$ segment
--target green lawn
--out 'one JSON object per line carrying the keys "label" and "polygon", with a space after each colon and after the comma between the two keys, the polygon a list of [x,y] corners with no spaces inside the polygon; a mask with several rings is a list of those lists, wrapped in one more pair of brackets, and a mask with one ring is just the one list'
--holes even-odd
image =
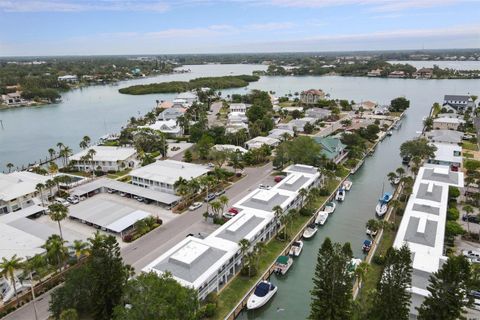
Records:
{"label": "green lawn", "polygon": [[470,142],[465,141],[462,143],[462,147],[467,150],[478,151],[478,145]]}
{"label": "green lawn", "polygon": [[118,178],[127,174],[132,170],[130,169],[124,169],[126,170],[119,171],[115,173],[110,173],[106,176],[109,178],[114,179]]}

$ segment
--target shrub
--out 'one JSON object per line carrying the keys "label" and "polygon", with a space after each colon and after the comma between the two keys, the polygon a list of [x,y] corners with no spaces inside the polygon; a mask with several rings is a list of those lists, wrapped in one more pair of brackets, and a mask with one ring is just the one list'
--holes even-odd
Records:
{"label": "shrub", "polygon": [[460,215],[458,209],[454,207],[447,209],[447,220],[451,221],[455,221],[458,220]]}
{"label": "shrub", "polygon": [[372,259],[372,262],[376,264],[381,266],[384,265],[385,261],[385,257],[382,255],[374,255]]}
{"label": "shrub", "polygon": [[322,187],[319,191],[319,195],[322,196],[327,196],[331,193],[329,191],[326,187]]}
{"label": "shrub", "polygon": [[452,198],[456,199],[459,195],[460,197],[460,190],[456,187],[450,186],[449,189],[449,197]]}
{"label": "shrub", "polygon": [[216,312],[217,307],[216,304],[210,303],[209,303],[205,305],[204,314],[204,316],[209,318],[214,316]]}
{"label": "shrub", "polygon": [[447,221],[446,226],[445,232],[446,236],[452,236],[463,235],[465,232],[461,225],[460,225],[455,221]]}
{"label": "shrub", "polygon": [[299,214],[303,216],[311,216],[313,214],[313,210],[309,208],[305,207],[304,207],[299,210]]}

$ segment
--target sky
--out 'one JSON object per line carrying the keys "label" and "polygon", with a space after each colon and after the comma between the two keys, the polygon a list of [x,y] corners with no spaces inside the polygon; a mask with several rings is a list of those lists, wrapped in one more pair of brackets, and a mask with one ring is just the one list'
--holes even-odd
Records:
{"label": "sky", "polygon": [[480,48],[480,0],[247,0],[0,0],[0,56],[84,55],[206,53],[333,51],[467,48]]}

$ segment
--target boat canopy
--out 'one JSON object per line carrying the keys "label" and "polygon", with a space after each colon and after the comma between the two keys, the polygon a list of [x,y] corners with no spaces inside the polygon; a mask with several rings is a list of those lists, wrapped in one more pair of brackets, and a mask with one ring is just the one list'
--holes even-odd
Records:
{"label": "boat canopy", "polygon": [[296,246],[298,247],[302,244],[298,241],[294,241],[296,242],[293,242],[292,246]]}
{"label": "boat canopy", "polygon": [[[262,282],[258,284],[254,292],[255,296],[259,297],[263,297],[269,293],[271,287],[269,283],[263,282]],[[272,286],[273,288],[273,285]]]}
{"label": "boat canopy", "polygon": [[366,246],[371,246],[372,242],[371,240],[364,240],[364,241],[363,245]]}
{"label": "boat canopy", "polygon": [[276,261],[276,263],[285,265],[288,264],[289,257],[287,256],[279,256]]}

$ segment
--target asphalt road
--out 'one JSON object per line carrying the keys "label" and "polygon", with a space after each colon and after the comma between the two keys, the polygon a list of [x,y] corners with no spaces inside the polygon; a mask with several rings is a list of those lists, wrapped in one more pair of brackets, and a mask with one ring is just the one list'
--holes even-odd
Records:
{"label": "asphalt road", "polygon": [[[189,233],[196,234],[200,232],[209,234],[219,226],[206,223],[202,215],[206,209],[205,203],[202,207],[194,211],[189,211],[184,213],[163,226],[153,231],[142,237],[130,245],[122,249],[121,253],[123,258],[126,263],[132,265],[137,273],[149,263],[186,237]],[[229,188],[226,192],[230,205],[238,201],[248,193],[256,188],[260,183],[273,185],[273,177],[270,176],[272,172],[272,164],[270,163],[262,167],[245,168],[246,176]],[[29,303],[3,318],[6,320],[28,320],[35,319],[33,305]],[[48,292],[37,298],[37,314],[39,320],[45,320],[49,318],[48,305],[50,298],[50,292]]]}

